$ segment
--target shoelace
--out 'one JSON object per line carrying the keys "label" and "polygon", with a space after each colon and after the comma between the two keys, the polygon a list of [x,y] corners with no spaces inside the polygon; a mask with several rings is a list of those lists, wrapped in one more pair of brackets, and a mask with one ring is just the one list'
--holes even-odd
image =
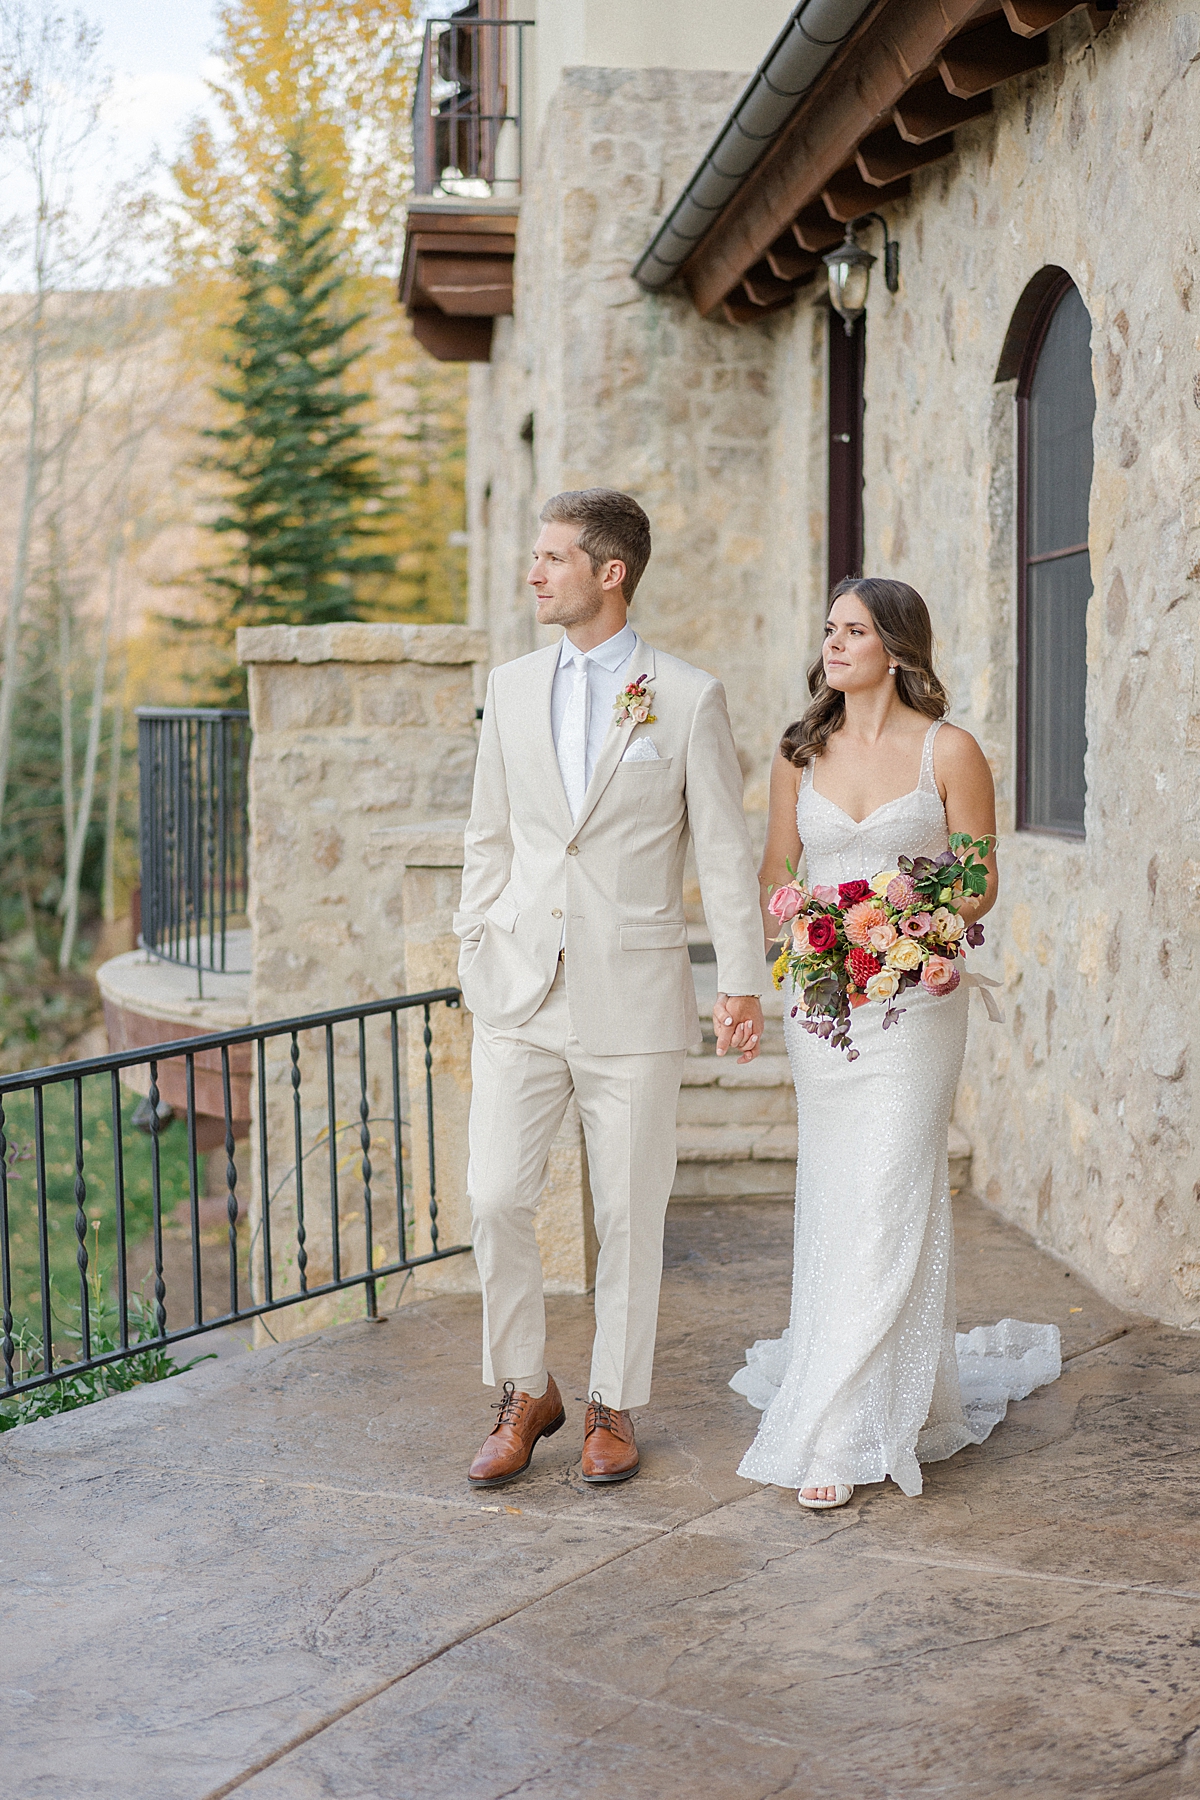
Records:
{"label": "shoelace", "polygon": [[526,1396],[518,1395],[512,1382],[508,1381],[504,1383],[503,1398],[497,1405],[498,1416],[493,1431],[507,1424],[516,1424],[524,1407]]}
{"label": "shoelace", "polygon": [[615,1435],[620,1436],[620,1411],[604,1404],[598,1392],[593,1392],[589,1404],[585,1438],[598,1429],[604,1429]]}

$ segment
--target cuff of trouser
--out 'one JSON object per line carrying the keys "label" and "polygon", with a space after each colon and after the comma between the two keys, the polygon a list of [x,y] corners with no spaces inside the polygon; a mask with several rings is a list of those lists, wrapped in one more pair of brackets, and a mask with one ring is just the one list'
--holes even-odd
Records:
{"label": "cuff of trouser", "polygon": [[535,1399],[540,1399],[546,1394],[549,1382],[548,1372],[543,1369],[537,1376],[505,1377],[499,1385],[503,1385],[503,1381],[512,1380],[514,1388],[518,1393],[524,1393]]}

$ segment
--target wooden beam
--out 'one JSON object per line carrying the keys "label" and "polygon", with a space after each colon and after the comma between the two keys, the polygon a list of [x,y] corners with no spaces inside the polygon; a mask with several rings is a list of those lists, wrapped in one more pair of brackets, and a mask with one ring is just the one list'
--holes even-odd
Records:
{"label": "wooden beam", "polygon": [[940,137],[957,126],[993,111],[992,93],[987,91],[969,100],[958,99],[948,93],[939,75],[931,80],[926,80],[911,88],[897,103],[893,110],[893,120],[900,135],[907,144],[923,145]]}
{"label": "wooden beam", "polygon": [[873,186],[864,181],[856,166],[851,165],[834,173],[822,191],[822,198],[832,219],[846,223],[870,211],[881,203],[907,197],[911,190],[911,182],[907,176],[883,186]]}
{"label": "wooden beam", "polygon": [[961,33],[945,49],[938,60],[938,68],[949,94],[962,99],[970,99],[1018,75],[1045,66],[1050,58],[1045,36],[1034,39],[1025,39],[1015,36],[1004,17],[999,17]]}
{"label": "wooden beam", "polygon": [[[734,199],[687,260],[682,272],[699,312],[710,313],[786,229],[854,155],[864,137],[887,122],[897,101],[937,60],[942,51],[977,9],[977,0],[891,0],[845,54],[836,59]],[[887,197],[887,190],[870,190],[870,206]]]}
{"label": "wooden beam", "polygon": [[881,189],[904,176],[937,162],[952,153],[954,146],[953,134],[944,134],[921,146],[914,146],[903,139],[894,125],[890,125],[864,139],[856,153],[856,161],[859,172],[868,185]]}
{"label": "wooden beam", "polygon": [[511,314],[513,307],[513,265],[511,259],[485,256],[466,256],[418,254],[412,305],[420,305],[424,299],[450,316],[479,317]]}
{"label": "wooden beam", "polygon": [[417,308],[410,312],[413,333],[417,340],[439,361],[489,362],[493,325],[492,318],[450,317],[434,309]]}
{"label": "wooden beam", "polygon": [[744,274],[742,285],[750,301],[757,306],[766,306],[790,297],[794,291],[794,283],[774,275],[765,259]]}
{"label": "wooden beam", "polygon": [[802,251],[819,254],[841,242],[844,234],[832,220],[825,206],[818,200],[802,208],[789,229]]}
{"label": "wooden beam", "polygon": [[799,247],[793,232],[789,230],[769,247],[765,259],[771,272],[779,279],[794,283],[815,273],[820,265],[820,256]]}
{"label": "wooden beam", "polygon": [[795,295],[790,291],[787,296],[767,305],[758,304],[749,299],[743,282],[721,303],[721,310],[728,322],[734,326],[757,322],[790,307]]}
{"label": "wooden beam", "polygon": [[1032,38],[1039,35],[1051,26],[1079,8],[1080,0],[1002,0],[1003,11],[1011,31],[1024,38]]}

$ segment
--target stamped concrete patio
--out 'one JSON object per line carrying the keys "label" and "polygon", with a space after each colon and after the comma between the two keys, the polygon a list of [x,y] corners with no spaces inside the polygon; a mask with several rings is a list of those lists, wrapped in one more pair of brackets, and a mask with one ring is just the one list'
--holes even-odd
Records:
{"label": "stamped concrete patio", "polygon": [[959,1202],[960,1313],[964,1327],[1008,1313],[1059,1322],[1068,1359],[1060,1383],[1019,1404],[987,1443],[929,1471],[923,1499],[868,1488],[844,1512],[805,1515],[789,1493],[743,1483],[733,1472],[756,1417],[725,1385],[745,1343],[786,1320],[790,1224],[786,1207],[672,1208],[655,1397],[640,1422],[644,1472],[627,1487],[593,1493],[576,1475],[590,1309],[583,1299],[552,1302],[553,1365],[568,1400],[569,1428],[539,1447],[531,1475],[504,1492],[473,1495],[462,1472],[488,1416],[476,1382],[477,1303],[444,1297],[405,1307],[382,1326],[354,1325],[260,1352],[238,1351],[181,1378],[4,1436],[4,1800],[316,1800],[569,1800],[585,1795],[610,1800],[890,1800],[900,1797],[1172,1800],[1200,1793],[1200,1339],[1122,1315],[972,1201]]}

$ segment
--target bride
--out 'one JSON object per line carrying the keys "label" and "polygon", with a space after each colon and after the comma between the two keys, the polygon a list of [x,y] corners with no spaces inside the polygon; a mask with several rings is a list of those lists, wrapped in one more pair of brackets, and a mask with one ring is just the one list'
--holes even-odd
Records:
{"label": "bride", "polygon": [[[799,1132],[792,1319],[783,1339],[755,1343],[731,1385],[765,1413],[739,1474],[796,1490],[806,1508],[841,1506],[857,1484],[893,1479],[907,1496],[922,1492],[921,1463],[942,1459],[987,1436],[1009,1402],[1059,1375],[1058,1328],[1008,1320],[956,1340],[952,1226],[947,1159],[948,1125],[965,1047],[969,987],[966,981],[947,997],[909,990],[903,1017],[884,1033],[882,1005],[861,1006],[851,1015],[855,1062],[798,1023],[799,990],[785,987],[784,1031],[797,1094]],[[761,872],[767,939],[779,933],[765,902],[806,853],[808,886],[871,878],[903,857],[938,856],[954,831],[995,840],[994,788],[987,761],[971,734],[943,721],[948,697],[933,667],[932,630],[925,602],[913,588],[892,579],[850,578],[833,591],[821,657],[808,673],[812,705],[785,733],[772,768],[769,825]],[[996,902],[997,874],[993,848],[985,894],[960,903],[969,925]]]}

